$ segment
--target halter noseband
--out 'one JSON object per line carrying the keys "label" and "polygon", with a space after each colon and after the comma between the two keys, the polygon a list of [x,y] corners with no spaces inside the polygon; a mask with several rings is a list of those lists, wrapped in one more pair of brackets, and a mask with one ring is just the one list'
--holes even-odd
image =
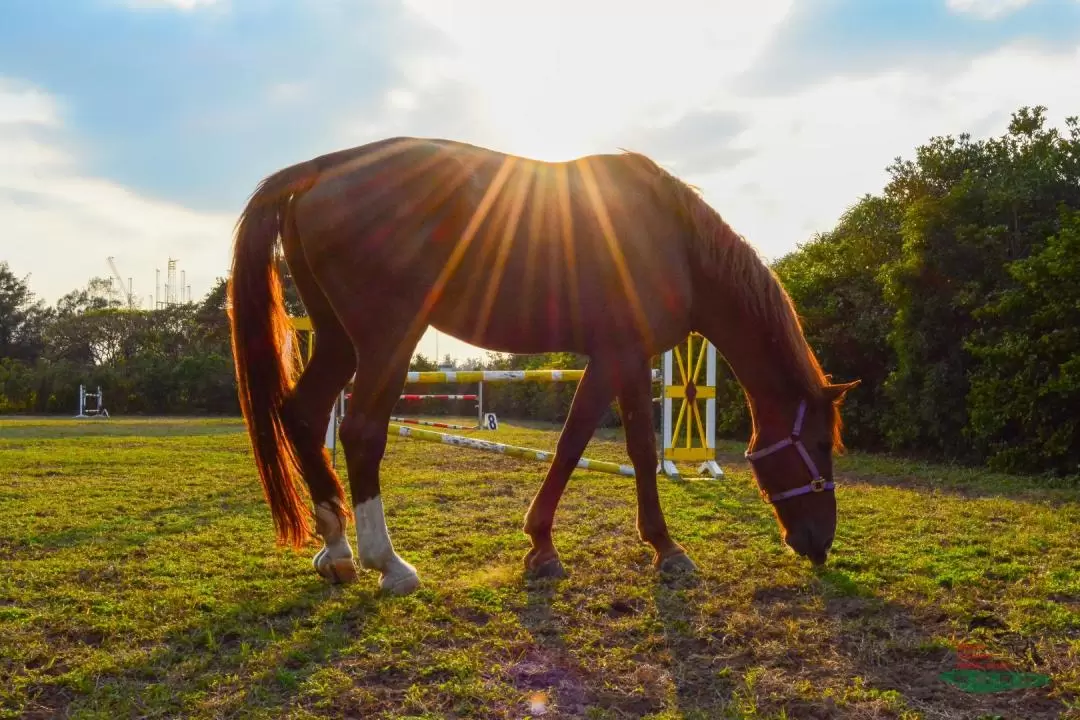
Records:
{"label": "halter noseband", "polygon": [[800,487],[778,493],[770,496],[764,489],[760,489],[763,499],[768,503],[773,503],[811,493],[816,493],[834,489],[834,481],[823,479],[818,471],[814,462],[799,437],[807,406],[805,398],[800,403],[793,429],[790,436],[767,447],[753,452],[746,451],[745,456],[750,462],[765,457],[789,446],[794,446],[799,453],[811,475],[811,482]]}

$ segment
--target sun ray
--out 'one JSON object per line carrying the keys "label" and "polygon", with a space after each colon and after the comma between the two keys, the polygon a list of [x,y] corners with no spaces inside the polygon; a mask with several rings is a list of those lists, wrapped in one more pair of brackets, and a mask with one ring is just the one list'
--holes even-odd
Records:
{"label": "sun ray", "polygon": [[[395,350],[395,356],[405,351],[411,353],[413,348],[406,348],[401,345],[416,337],[420,325],[428,322],[430,313],[450,275],[456,268],[483,218],[476,222],[476,215],[482,211],[485,215],[494,197],[489,203],[490,185],[480,205],[471,217],[465,232],[458,240],[450,258],[436,281],[429,290],[424,301],[423,310],[416,314]],[[467,182],[482,162],[482,156],[478,155],[469,162],[462,162],[455,159],[456,169],[452,175],[452,181],[441,185],[438,201],[433,203],[433,207],[437,207],[447,200]],[[387,381],[391,367],[387,367],[380,376],[376,386],[381,390]],[[495,180],[501,184],[499,177],[504,173],[505,163]],[[468,240],[463,243],[465,233],[469,233]]]}
{"label": "sun ray", "polygon": [[346,174],[355,170],[369,166],[400,154],[418,145],[421,141],[414,138],[401,138],[376,149],[369,151],[358,157],[353,158],[329,168],[322,173],[324,178],[331,178]]}
{"label": "sun ray", "polygon": [[567,164],[561,162],[556,168],[556,186],[560,225],[560,235],[566,261],[568,278],[567,283],[570,291],[571,327],[575,342],[579,345],[583,343],[581,318],[580,289],[578,279],[577,256],[574,249],[574,230],[569,181],[569,169]]}
{"label": "sun ray", "polygon": [[453,251],[426,295],[415,323],[424,322],[441,295],[443,289],[451,276],[456,270],[461,260],[498,197],[516,161],[513,156],[506,156],[480,202],[471,216],[465,229],[456,243]]}
{"label": "sun ray", "polygon": [[600,191],[588,157],[577,161],[593,211],[600,225],[613,264],[618,274],[624,294],[630,306],[639,334],[646,347],[652,348],[654,339],[633,281],[629,273],[625,259],[620,248],[615,230]]}
{"label": "sun ray", "polygon": [[533,297],[532,289],[535,282],[535,276],[537,265],[535,258],[540,248],[539,240],[545,219],[545,212],[549,181],[547,171],[549,166],[542,165],[537,168],[531,199],[532,203],[527,240],[524,286],[521,296],[521,322],[526,323],[530,322],[532,318],[531,313],[533,309],[531,305]]}
{"label": "sun ray", "polygon": [[496,294],[500,288],[508,254],[516,238],[518,226],[532,178],[529,165],[520,169],[512,196],[511,204],[505,220],[495,260],[489,276],[486,280],[486,292],[479,311],[475,327],[479,337],[483,337],[494,303]]}
{"label": "sun ray", "polygon": [[[397,232],[416,232],[418,241],[413,243],[405,242],[399,243],[399,253],[395,261],[395,265],[406,266],[412,262],[421,254],[430,250],[426,242],[420,241],[420,234],[428,231],[426,224],[433,218],[439,218],[439,223],[444,222],[440,217],[442,204],[466,179],[470,171],[464,170],[462,164],[451,155],[449,150],[440,149],[439,153],[419,165],[431,170],[431,178],[426,181],[426,188],[417,192],[418,198],[414,203],[398,205],[395,209],[394,223],[399,223],[401,227],[394,227]],[[394,185],[400,188],[406,180],[418,175],[410,169],[408,177],[396,178]],[[437,224],[433,231],[438,232]]]}
{"label": "sun ray", "polygon": [[[479,157],[470,163],[462,162],[454,157],[451,150],[440,148],[431,157],[404,170],[401,174],[393,176],[388,186],[398,189],[417,177],[424,177],[423,172],[436,168],[441,163],[448,163],[452,171],[443,174],[448,181],[435,184],[439,192],[428,194],[424,199],[425,207],[411,206],[398,213],[405,218],[404,226],[408,228],[410,218],[428,214],[427,210],[437,208],[470,178],[476,167],[481,161]],[[356,162],[346,163],[327,173],[327,177],[343,172],[343,168],[353,169],[372,165],[377,161],[389,159],[417,145],[413,139],[405,139],[380,148]],[[398,357],[404,352],[411,354],[414,348],[403,346],[415,335],[417,323],[425,321],[422,316],[418,316],[393,350],[393,357]],[[373,387],[375,392],[380,393],[384,390],[395,363],[388,363],[376,378]]]}

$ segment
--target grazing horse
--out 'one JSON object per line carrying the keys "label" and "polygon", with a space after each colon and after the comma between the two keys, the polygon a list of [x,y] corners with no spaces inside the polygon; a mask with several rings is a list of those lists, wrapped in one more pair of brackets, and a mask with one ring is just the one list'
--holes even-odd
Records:
{"label": "grazing horse", "polygon": [[[617,399],[636,476],[638,533],[655,551],[654,564],[662,571],[694,570],[694,564],[669,534],[658,498],[650,361],[696,330],[718,347],[746,393],[754,424],[748,455],[763,496],[772,506],[786,545],[815,563],[824,563],[836,529],[831,456],[840,446],[839,401],[855,383],[831,385],[808,345],[789,297],[767,264],[695,191],[649,159],[631,152],[587,156],[569,162],[542,162],[442,139],[393,138],[318,157],[281,170],[261,181],[238,221],[229,288],[232,340],[241,405],[279,542],[298,547],[310,540],[312,519],[324,546],[314,558],[315,570],[330,581],[351,582],[358,575],[345,529],[350,514],[355,518],[359,565],[379,572],[383,591],[408,593],[420,584],[415,569],[395,551],[385,522],[379,476],[391,411],[401,391],[415,346],[429,325],[476,346],[508,353],[575,352],[589,357],[550,466],[525,516],[524,530],[533,544],[525,558],[526,572],[547,576],[564,572],[551,534],[556,505],[604,410]],[[281,351],[291,327],[282,303],[277,266],[277,239],[317,337],[313,355],[294,382],[294,365]],[[334,399],[352,377],[352,397],[340,428],[353,504],[351,513],[323,442]],[[303,477],[315,511],[309,511],[296,478]]]}

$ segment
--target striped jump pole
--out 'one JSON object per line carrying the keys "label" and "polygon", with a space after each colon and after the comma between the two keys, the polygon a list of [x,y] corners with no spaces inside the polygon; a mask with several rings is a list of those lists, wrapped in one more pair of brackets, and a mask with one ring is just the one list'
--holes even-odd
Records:
{"label": "striped jump pole", "polygon": [[402,394],[399,399],[405,401],[442,400],[474,401],[478,399],[478,394]]}
{"label": "striped jump pole", "polygon": [[473,430],[480,429],[482,426],[469,426],[457,424],[444,423],[419,419],[402,417],[392,417],[389,419],[393,422],[414,425],[434,427],[443,429],[464,430]]}
{"label": "striped jump pole", "polygon": [[[551,463],[554,457],[554,453],[488,441],[470,437],[458,436],[390,423],[389,434],[404,437],[499,454],[525,459]],[[576,467],[580,469],[632,477],[635,473],[633,466],[613,462],[592,460],[581,458]]]}
{"label": "striped jump pole", "polygon": [[[584,370],[508,370],[486,371],[442,371],[408,372],[406,384],[480,383],[551,382],[568,382],[579,381],[583,376]],[[659,382],[661,378],[661,371],[653,370],[651,375],[653,382]]]}

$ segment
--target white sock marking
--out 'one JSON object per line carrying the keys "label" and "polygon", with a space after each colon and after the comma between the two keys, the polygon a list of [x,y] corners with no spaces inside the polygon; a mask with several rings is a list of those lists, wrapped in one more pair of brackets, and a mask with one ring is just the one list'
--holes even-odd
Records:
{"label": "white sock marking", "polygon": [[367,568],[381,570],[394,554],[392,544],[385,521],[381,495],[355,505],[354,514],[356,523],[358,551],[362,565]]}
{"label": "white sock marking", "polygon": [[399,557],[393,548],[386,524],[381,495],[355,505],[354,516],[356,520],[358,553],[361,567],[377,570],[383,575],[380,584],[384,589],[397,591],[414,589],[418,582],[415,569]]}
{"label": "white sock marking", "polygon": [[331,559],[352,558],[352,551],[345,533],[342,521],[328,502],[318,503],[315,508],[316,520],[316,529],[323,538],[327,553]]}

